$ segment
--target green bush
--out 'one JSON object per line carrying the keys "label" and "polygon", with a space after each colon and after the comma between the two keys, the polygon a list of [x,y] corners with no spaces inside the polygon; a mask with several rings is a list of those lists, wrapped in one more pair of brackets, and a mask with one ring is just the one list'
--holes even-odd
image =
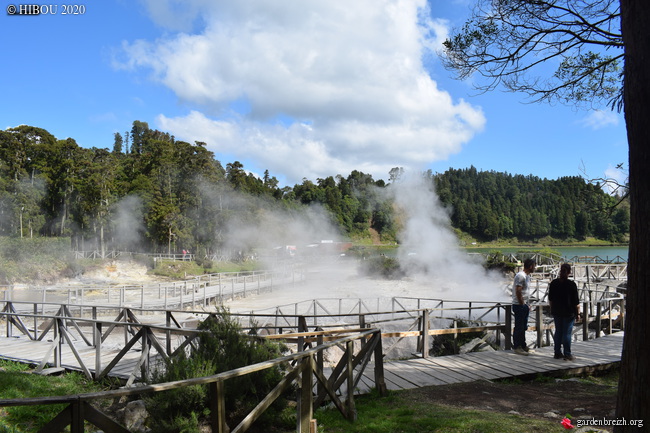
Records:
{"label": "green bush", "polygon": [[[203,331],[198,339],[198,343],[189,353],[181,352],[167,361],[163,370],[154,372],[151,381],[157,383],[207,376],[280,357],[287,350],[284,345],[257,337],[246,335],[239,324],[230,315],[227,310],[222,309],[199,324],[198,329]],[[189,427],[197,420],[197,425],[206,421],[209,414],[207,386],[191,386],[153,394],[147,401],[152,431],[160,432],[199,431]],[[225,381],[226,411],[229,425],[237,423],[247,414],[284,378],[280,367],[263,370]],[[264,424],[277,419],[287,403],[283,398],[277,400],[257,422]]]}
{"label": "green bush", "polygon": [[404,277],[404,272],[400,265],[399,259],[392,257],[382,256],[372,257],[364,261],[360,262],[360,271],[364,274],[373,277],[379,277],[387,279],[398,279]]}
{"label": "green bush", "polygon": [[30,282],[57,278],[61,272],[65,270],[71,260],[70,245],[70,238],[16,238],[0,237],[0,284],[9,284],[19,282]]}

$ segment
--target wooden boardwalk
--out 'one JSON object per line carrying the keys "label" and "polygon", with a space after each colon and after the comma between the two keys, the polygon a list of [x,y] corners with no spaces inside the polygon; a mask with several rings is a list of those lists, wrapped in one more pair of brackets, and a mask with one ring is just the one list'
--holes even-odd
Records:
{"label": "wooden boardwalk", "polygon": [[[607,368],[621,360],[623,331],[593,340],[572,342],[572,351],[577,359],[573,361],[557,360],[553,358],[553,347],[549,346],[536,349],[534,353],[527,356],[518,355],[511,351],[477,352],[451,356],[423,358],[384,362],[384,371],[387,388],[391,390],[397,390],[483,380],[533,377],[539,374],[558,376],[571,375]],[[357,393],[367,393],[374,384],[372,376],[373,369],[371,364],[366,370],[364,377],[358,386]]]}
{"label": "wooden boardwalk", "polygon": [[[467,382],[478,380],[489,380],[522,377],[533,377],[538,374],[556,375],[568,375],[606,368],[620,361],[624,333],[620,332],[593,340],[572,342],[572,351],[576,357],[575,361],[554,360],[552,346],[540,348],[528,356],[517,355],[511,351],[477,352],[452,356],[421,358],[384,362],[384,369],[387,388],[393,390]],[[30,340],[24,338],[2,337],[0,341],[0,358],[36,363],[45,357],[53,343]],[[130,350],[111,372],[110,376],[126,380],[133,374],[138,375],[142,352],[138,350]],[[366,370],[355,392],[364,394],[374,387],[373,368],[371,363]],[[62,367],[71,370],[81,370],[70,348],[62,350]],[[86,365],[95,366],[95,351],[91,346],[84,349],[78,347],[79,353]],[[119,350],[102,350],[101,365],[105,366],[112,361]]]}
{"label": "wooden boardwalk", "polygon": [[[32,340],[22,337],[0,337],[0,358],[38,365],[47,355],[52,346],[52,342]],[[109,376],[124,380],[128,380],[134,371],[138,374],[142,351],[138,350],[130,350],[111,371]],[[82,371],[73,353],[67,345],[62,345],[61,368],[71,371]],[[80,356],[86,365],[95,366],[96,355],[95,348],[81,344],[75,346]],[[102,367],[108,365],[121,350],[117,348],[113,350],[103,350],[100,357]],[[96,369],[92,368],[89,370],[94,374]],[[53,360],[50,352],[49,361]],[[45,370],[46,373],[52,370]]]}

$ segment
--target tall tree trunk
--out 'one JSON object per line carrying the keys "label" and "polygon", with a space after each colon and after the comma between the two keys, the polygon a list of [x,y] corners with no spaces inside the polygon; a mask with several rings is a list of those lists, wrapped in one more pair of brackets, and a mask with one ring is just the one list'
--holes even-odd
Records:
{"label": "tall tree trunk", "polygon": [[[624,104],[629,150],[630,199],[631,207],[627,308],[626,324],[616,413],[618,419],[633,420],[643,420],[644,424],[650,422],[650,336],[650,225],[648,221],[650,214],[650,107],[650,27],[650,2],[646,0],[621,0],[621,22],[625,48]],[[638,426],[616,426],[614,432],[641,432]]]}

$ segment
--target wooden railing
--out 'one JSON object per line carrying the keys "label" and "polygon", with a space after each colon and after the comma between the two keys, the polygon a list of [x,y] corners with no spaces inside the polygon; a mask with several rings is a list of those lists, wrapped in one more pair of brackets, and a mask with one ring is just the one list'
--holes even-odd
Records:
{"label": "wooden railing", "polygon": [[[43,433],[59,432],[69,425],[71,433],[84,432],[84,423],[88,422],[108,433],[129,433],[127,429],[116,422],[90,403],[97,400],[140,395],[146,393],[155,393],[183,387],[200,385],[207,386],[209,390],[210,425],[213,432],[245,432],[265,410],[295,382],[300,387],[297,396],[297,432],[309,432],[313,422],[313,410],[329,399],[345,418],[354,421],[356,417],[354,391],[370,361],[374,356],[374,375],[375,385],[381,395],[385,395],[386,387],[384,379],[380,330],[375,329],[350,331],[348,335],[329,336],[325,333],[303,333],[293,336],[306,340],[319,341],[318,345],[314,348],[291,355],[221,373],[211,376],[102,392],[69,396],[21,399],[0,400],[0,407],[19,406],[34,406],[66,403],[67,407],[39,431]],[[263,400],[232,429],[226,422],[225,404],[227,397],[224,384],[228,380],[281,365],[286,368],[286,375]],[[323,351],[335,346],[346,348],[344,354],[328,378],[323,363]],[[354,354],[356,345],[360,349]],[[326,337],[333,341],[325,342]]]}
{"label": "wooden railing", "polygon": [[[6,320],[5,336],[12,337],[15,330],[32,340],[43,341],[51,340],[50,349],[42,359],[38,360],[40,370],[47,365],[61,366],[61,352],[69,346],[77,362],[77,368],[91,378],[103,378],[114,368],[136,344],[140,351],[140,357],[127,381],[144,380],[148,375],[150,352],[159,357],[166,358],[195,339],[198,331],[192,329],[198,320],[213,313],[206,311],[159,310],[158,314],[164,314],[165,325],[144,324],[141,318],[156,311],[133,308],[123,308],[54,304],[58,309],[57,313],[49,315],[41,312],[48,309],[40,303],[5,302],[0,316]],[[345,299],[315,300],[278,307],[270,312],[230,313],[240,321],[246,331],[269,335],[315,331],[337,331],[342,329],[377,328],[382,330],[382,336],[387,342],[384,353],[387,357],[395,350],[404,348],[406,340],[417,339],[405,345],[413,349],[409,355],[428,356],[431,336],[493,331],[497,345],[506,349],[511,349],[512,312],[510,304],[398,297],[391,299],[392,308],[381,311],[372,310],[366,301]],[[608,333],[623,328],[625,301],[623,296],[607,297],[589,291],[589,299],[582,299],[586,325],[582,329],[584,340],[589,338],[588,325],[593,324],[596,338],[600,335],[602,326]],[[529,330],[537,332],[537,345],[541,346],[546,331],[546,344],[550,344],[548,332],[553,326],[546,301],[535,302]],[[103,346],[110,339],[120,341],[121,350],[111,361],[101,365]],[[94,365],[85,365],[76,344],[95,349]],[[195,320],[189,326],[176,319],[179,314],[190,314]],[[98,320],[99,315],[105,317],[113,312],[114,320]]]}
{"label": "wooden railing", "polygon": [[51,304],[62,303],[79,306],[93,306],[132,307],[155,310],[189,307],[193,308],[220,305],[229,300],[240,297],[245,297],[250,294],[272,291],[278,287],[300,281],[305,278],[302,272],[293,268],[287,268],[283,270],[271,271],[230,272],[202,275],[180,281],[161,283],[130,285],[74,285],[51,287],[31,287],[26,290],[17,290],[10,287],[4,288],[2,296],[5,301],[23,301],[27,299],[39,299],[41,305],[46,306]]}

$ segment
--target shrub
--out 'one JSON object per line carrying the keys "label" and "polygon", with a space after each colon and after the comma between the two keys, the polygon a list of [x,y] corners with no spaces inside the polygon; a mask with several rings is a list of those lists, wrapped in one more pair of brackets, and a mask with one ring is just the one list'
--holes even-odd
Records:
{"label": "shrub", "polygon": [[361,262],[360,269],[362,273],[369,276],[380,277],[387,279],[398,279],[403,277],[404,273],[397,258],[384,256],[382,254],[381,256],[373,257]]}
{"label": "shrub", "polygon": [[[222,309],[199,324],[198,329],[203,331],[198,338],[198,343],[189,353],[181,352],[167,361],[163,370],[154,372],[151,381],[157,383],[211,375],[279,357],[287,348],[282,344],[244,334],[240,325],[230,315],[227,310]],[[194,431],[189,426],[194,424],[192,420],[205,421],[209,414],[207,386],[193,386],[180,388],[154,394],[146,400],[150,415],[151,429],[158,432]],[[226,409],[229,424],[237,423],[265,397],[279,382],[284,375],[280,367],[264,370],[225,381]],[[287,403],[285,399],[278,399],[264,414],[258,422],[264,424],[277,418]]]}

